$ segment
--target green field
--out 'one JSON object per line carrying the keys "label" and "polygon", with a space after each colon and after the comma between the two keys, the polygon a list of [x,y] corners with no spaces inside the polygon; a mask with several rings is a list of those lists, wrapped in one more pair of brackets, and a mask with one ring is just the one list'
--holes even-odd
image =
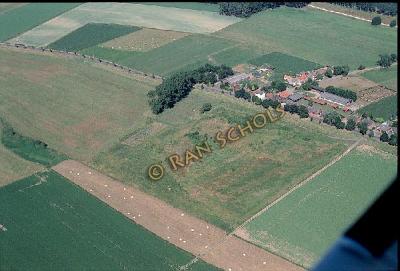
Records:
{"label": "green field", "polygon": [[93,2],[83,4],[74,9],[64,13],[53,20],[44,23],[28,32],[17,37],[19,41],[29,45],[38,46],[46,46],[88,23],[99,23],[128,25],[166,30],[170,30],[193,33],[211,33],[219,30],[231,24],[241,21],[241,18],[220,15],[214,12],[175,8],[161,6],[111,2]]}
{"label": "green field", "polygon": [[368,71],[364,73],[360,74],[364,77],[379,84],[383,85],[389,88],[397,91],[397,65],[394,65],[387,69],[383,69]]}
{"label": "green field", "polygon": [[391,96],[383,98],[364,107],[358,110],[359,115],[360,114],[367,113],[368,117],[370,114],[375,118],[384,118],[382,119],[386,120],[390,119],[393,116],[397,116],[398,110],[397,105],[397,95],[393,95],[395,96]]}
{"label": "green field", "polygon": [[[136,187],[210,222],[228,231],[233,229],[290,187],[302,180],[326,164],[347,146],[343,143],[316,131],[317,124],[312,123],[311,127],[303,128],[283,120],[258,131],[223,149],[214,145],[214,152],[188,167],[177,172],[171,171],[166,160],[168,156],[177,153],[181,155],[187,149],[192,149],[196,141],[190,134],[198,131],[202,135],[213,137],[218,130],[222,131],[232,124],[241,122],[256,112],[261,112],[262,108],[234,98],[195,90],[172,109],[168,110],[157,116],[148,116],[144,125],[136,127],[132,134],[124,138],[123,143],[114,145],[111,149],[101,153],[92,161],[92,166],[105,173]],[[149,165],[161,161],[167,168],[166,176],[157,183],[149,182],[146,172]],[[201,107],[206,101],[212,104],[212,110],[204,114],[198,113]],[[303,163],[306,158],[307,164]]]}
{"label": "green field", "polygon": [[23,52],[19,50],[0,49],[0,117],[4,117],[14,129],[24,135],[47,143],[49,147],[67,155],[72,158],[85,161],[89,160],[94,154],[116,142],[136,125],[141,123],[143,114],[149,113],[146,94],[157,82],[138,80],[96,67],[90,63],[84,63],[82,59],[48,56]]}
{"label": "green field", "polygon": [[51,44],[48,47],[53,49],[71,51],[78,51],[90,47],[94,46],[113,39],[130,33],[141,29],[138,27],[113,24],[100,24],[90,23],[72,32]]}
{"label": "green field", "polygon": [[3,13],[0,13],[0,41],[5,41],[14,37],[39,25],[63,13],[80,5],[80,3],[31,3],[23,6],[11,9]]}
{"label": "green field", "polygon": [[[178,248],[131,221],[96,198],[92,196],[53,171],[49,171],[36,174],[4,187],[0,189],[0,223],[8,230],[0,232],[0,270],[133,270],[177,270],[179,266],[187,264],[194,256]],[[217,270],[212,266],[208,265],[200,260],[191,270]]]}
{"label": "green field", "polygon": [[165,7],[179,8],[184,9],[189,9],[202,11],[219,12],[219,5],[217,4],[213,4],[197,2],[131,2],[134,3],[146,5],[153,5]]}
{"label": "green field", "polygon": [[269,54],[258,57],[250,60],[249,63],[255,65],[260,66],[264,64],[268,64],[273,66],[275,71],[279,73],[292,73],[296,74],[303,71],[310,71],[319,68],[320,66],[319,64],[306,60],[300,58],[277,52],[274,52]]}
{"label": "green field", "polygon": [[309,8],[298,9],[283,7],[278,9],[264,11],[253,15],[247,19],[227,27],[213,34],[244,43],[251,47],[267,49],[271,52],[281,52],[323,65],[348,65],[355,70],[360,64],[367,66],[375,66],[379,55],[383,53],[395,53],[397,49],[397,33],[396,29],[374,27],[367,23],[349,18]]}
{"label": "green field", "polygon": [[309,267],[317,260],[351,223],[371,204],[373,200],[394,178],[397,170],[397,160],[394,156],[365,148],[351,151],[351,152],[321,174],[288,196],[264,213],[252,221],[245,227],[247,239],[264,248],[304,266]]}

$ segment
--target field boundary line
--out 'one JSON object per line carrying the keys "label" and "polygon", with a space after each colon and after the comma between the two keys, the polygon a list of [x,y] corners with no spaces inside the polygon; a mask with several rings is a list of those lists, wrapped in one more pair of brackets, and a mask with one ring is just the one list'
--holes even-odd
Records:
{"label": "field boundary line", "polygon": [[[360,20],[368,22],[372,22],[372,20],[371,20],[356,16],[342,12],[331,10],[324,8],[316,6],[309,4],[308,7],[309,7],[320,10],[327,12],[328,12],[344,16]],[[384,23],[381,23],[381,25],[389,27],[389,25]],[[397,24],[395,27],[397,28]]]}
{"label": "field boundary line", "polygon": [[322,168],[293,187],[274,201],[265,207],[254,215],[244,222],[234,230],[233,235],[237,230],[241,229],[250,222],[275,205],[285,198],[293,192],[306,184],[338,161],[346,155],[358,145],[364,138],[360,138],[342,153],[335,158]]}

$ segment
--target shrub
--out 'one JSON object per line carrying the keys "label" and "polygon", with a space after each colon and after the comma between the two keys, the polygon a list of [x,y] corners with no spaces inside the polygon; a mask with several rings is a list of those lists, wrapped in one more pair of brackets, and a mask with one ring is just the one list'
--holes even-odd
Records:
{"label": "shrub", "polygon": [[201,108],[200,111],[202,113],[209,111],[213,108],[212,107],[211,103],[204,103]]}
{"label": "shrub", "polygon": [[389,27],[395,27],[397,24],[396,20],[392,20],[389,25],[391,26]]}
{"label": "shrub", "polygon": [[327,69],[326,74],[325,72],[325,76],[329,77],[327,78],[332,78],[333,77],[333,73],[332,69]]}
{"label": "shrub", "polygon": [[382,21],[380,16],[377,16],[373,18],[371,22],[371,25],[380,25]]}
{"label": "shrub", "polygon": [[354,119],[349,119],[347,122],[346,127],[345,125],[345,129],[351,131],[355,129],[356,125],[356,123]]}
{"label": "shrub", "polygon": [[389,142],[387,142],[391,145],[397,145],[397,136],[396,134],[392,134],[390,137]]}
{"label": "shrub", "polygon": [[389,137],[387,133],[385,132],[384,131],[380,137],[380,141],[385,142],[389,142]]}
{"label": "shrub", "polygon": [[364,70],[366,67],[364,65],[360,65],[358,68],[358,70]]}

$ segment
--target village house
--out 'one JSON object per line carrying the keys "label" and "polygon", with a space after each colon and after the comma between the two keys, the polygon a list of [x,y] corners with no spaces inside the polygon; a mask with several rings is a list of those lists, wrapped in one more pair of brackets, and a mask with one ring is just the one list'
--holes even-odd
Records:
{"label": "village house", "polygon": [[245,73],[240,73],[226,78],[222,80],[223,83],[227,83],[235,90],[239,88],[240,88],[240,82],[251,79],[251,74]]}
{"label": "village house", "polygon": [[303,98],[303,94],[301,93],[295,93],[291,95],[287,98],[290,100],[294,102],[296,102],[302,99]]}
{"label": "village house", "polygon": [[384,122],[375,128],[374,132],[374,136],[376,137],[380,137],[381,136],[383,132],[385,132],[389,135],[387,136],[391,136],[394,132],[393,128],[386,122]]}

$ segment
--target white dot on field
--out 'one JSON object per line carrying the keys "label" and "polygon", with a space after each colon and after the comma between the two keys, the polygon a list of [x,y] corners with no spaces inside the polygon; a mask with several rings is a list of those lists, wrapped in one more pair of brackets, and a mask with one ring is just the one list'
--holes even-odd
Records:
{"label": "white dot on field", "polygon": [[110,196],[112,195],[108,195],[108,198],[112,197]]}
{"label": "white dot on field", "polygon": [[133,199],[133,196],[130,196],[131,199]]}
{"label": "white dot on field", "polygon": [[92,174],[89,170],[88,174],[91,175]]}
{"label": "white dot on field", "polygon": [[179,241],[182,241],[182,238],[179,238]]}
{"label": "white dot on field", "polygon": [[184,213],[182,213],[181,216],[184,216]]}
{"label": "white dot on field", "polygon": [[79,176],[79,172],[78,171],[77,176]]}
{"label": "white dot on field", "polygon": [[192,227],[191,231],[193,232],[194,230]]}
{"label": "white dot on field", "polygon": [[123,197],[124,201],[126,198],[127,197]]}
{"label": "white dot on field", "polygon": [[184,240],[183,243],[186,243],[186,240]]}
{"label": "white dot on field", "polygon": [[241,255],[246,256],[246,254],[244,253]]}
{"label": "white dot on field", "polygon": [[103,186],[108,187],[108,185],[106,184]]}
{"label": "white dot on field", "polygon": [[123,187],[124,191],[126,190],[125,186],[124,189]]}
{"label": "white dot on field", "polygon": [[263,264],[265,265],[266,263],[264,260]]}

